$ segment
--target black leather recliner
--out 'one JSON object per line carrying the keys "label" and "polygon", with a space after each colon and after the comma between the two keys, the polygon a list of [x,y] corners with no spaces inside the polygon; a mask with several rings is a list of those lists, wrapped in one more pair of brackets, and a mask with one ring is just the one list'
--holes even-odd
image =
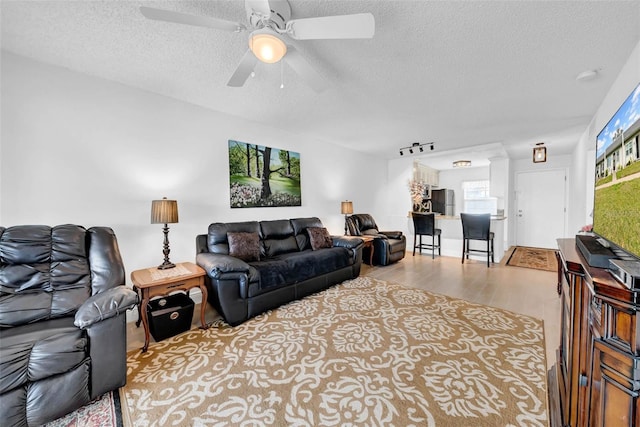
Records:
{"label": "black leather recliner", "polygon": [[75,225],[51,226],[27,225],[6,228],[0,226],[0,421],[6,426],[36,426],[52,421],[86,404],[100,395],[123,386],[126,380],[126,325],[125,312],[136,304],[137,296],[131,289],[125,288],[125,273],[115,235],[110,228],[96,227],[88,229]]}
{"label": "black leather recliner", "polygon": [[[367,214],[354,214],[346,218],[350,236],[370,235],[375,237],[373,242],[374,250],[373,263],[379,265],[385,266],[400,260],[405,257],[406,243],[406,238],[401,231],[380,231],[375,221],[371,215]],[[369,256],[365,253],[363,259]]]}

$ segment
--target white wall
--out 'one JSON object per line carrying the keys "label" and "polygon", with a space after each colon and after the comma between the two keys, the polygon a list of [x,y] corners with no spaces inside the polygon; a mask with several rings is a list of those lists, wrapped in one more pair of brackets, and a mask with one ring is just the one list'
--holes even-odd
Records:
{"label": "white wall", "polygon": [[[322,141],[250,122],[168,98],[2,53],[1,137],[0,142],[0,224],[5,226],[17,224],[74,222],[86,225],[110,225],[116,230],[128,271],[161,263],[161,226],[149,224],[150,200],[164,196],[179,200],[180,223],[171,226],[171,259],[177,261],[193,259],[195,234],[204,233],[209,222],[253,219],[272,219],[315,215],[320,217],[332,233],[342,234],[343,219],[339,212],[339,201],[353,199],[355,212],[371,212],[382,228],[409,231],[408,212],[412,209],[406,182],[411,178],[412,158],[399,158],[387,162]],[[303,206],[294,208],[230,209],[228,203],[227,139],[233,139],[301,152]],[[568,236],[590,221],[593,199],[593,167],[596,135],[640,80],[640,46],[639,42],[571,156],[555,156],[550,151],[548,163],[533,165],[530,158],[512,161],[510,166],[512,183],[516,173],[534,168],[568,167]],[[440,187],[455,189],[462,177],[441,172]],[[512,201],[506,215],[514,216]],[[488,179],[488,170],[480,176]]]}
{"label": "white wall", "polygon": [[[127,272],[160,264],[162,260],[162,225],[150,223],[150,201],[164,196],[178,200],[180,223],[170,225],[171,260],[175,262],[195,260],[195,235],[205,233],[210,222],[276,219],[318,215],[332,234],[343,234],[344,219],[340,213],[340,200],[353,199],[356,211],[371,212],[384,225],[385,220],[386,162],[330,143],[251,122],[169,98],[37,62],[8,53],[2,53],[2,114],[0,174],[0,221],[1,225],[78,223],[85,226],[104,225],[112,227],[117,235]],[[234,209],[229,208],[228,139],[301,152],[302,207]]]}
{"label": "white wall", "polygon": [[412,204],[408,184],[413,176],[413,159],[409,157],[401,157],[401,158],[389,160],[387,166],[386,209],[386,217],[388,220],[389,227],[382,227],[378,224],[382,230],[401,230],[407,237],[409,241],[409,229],[410,222],[409,213],[412,209]]}
{"label": "white wall", "polygon": [[581,137],[573,153],[573,163],[575,167],[573,171],[574,182],[571,188],[570,204],[573,210],[569,220],[570,228],[577,230],[584,225],[592,223],[593,200],[596,139],[597,135],[604,127],[632,91],[640,82],[640,41],[634,49],[626,63],[595,114],[590,124]]}

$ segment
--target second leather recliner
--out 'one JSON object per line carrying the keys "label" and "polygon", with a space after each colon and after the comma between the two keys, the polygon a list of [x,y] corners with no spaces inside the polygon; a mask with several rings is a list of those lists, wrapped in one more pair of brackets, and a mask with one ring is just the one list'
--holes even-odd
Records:
{"label": "second leather recliner", "polygon": [[406,243],[406,238],[401,231],[380,231],[373,217],[369,214],[354,214],[346,218],[350,235],[356,236],[369,235],[374,237],[373,243],[374,247],[373,264],[385,266],[400,260],[405,257]]}

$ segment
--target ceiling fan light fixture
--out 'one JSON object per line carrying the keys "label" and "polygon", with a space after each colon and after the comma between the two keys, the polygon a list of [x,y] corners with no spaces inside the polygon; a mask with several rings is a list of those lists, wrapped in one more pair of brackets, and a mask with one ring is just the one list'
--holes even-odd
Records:
{"label": "ceiling fan light fixture", "polygon": [[266,28],[265,29],[257,30],[252,33],[249,39],[249,47],[253,53],[260,61],[271,64],[276,63],[283,58],[287,51],[286,44],[279,38],[275,32]]}

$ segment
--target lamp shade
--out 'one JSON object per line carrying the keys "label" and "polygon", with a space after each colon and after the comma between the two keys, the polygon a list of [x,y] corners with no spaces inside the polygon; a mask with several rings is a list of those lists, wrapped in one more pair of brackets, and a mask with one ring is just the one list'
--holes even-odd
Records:
{"label": "lamp shade", "polygon": [[341,202],[341,213],[346,215],[347,214],[353,214],[353,205],[352,201],[345,201]]}
{"label": "lamp shade", "polygon": [[166,197],[160,200],[153,200],[151,210],[151,223],[154,224],[160,223],[158,224],[178,223],[178,208],[176,200],[167,200]]}
{"label": "lamp shade", "polygon": [[267,28],[254,31],[249,38],[249,46],[254,55],[261,61],[265,63],[275,63],[281,60],[287,51],[286,44],[279,38],[275,32]]}

